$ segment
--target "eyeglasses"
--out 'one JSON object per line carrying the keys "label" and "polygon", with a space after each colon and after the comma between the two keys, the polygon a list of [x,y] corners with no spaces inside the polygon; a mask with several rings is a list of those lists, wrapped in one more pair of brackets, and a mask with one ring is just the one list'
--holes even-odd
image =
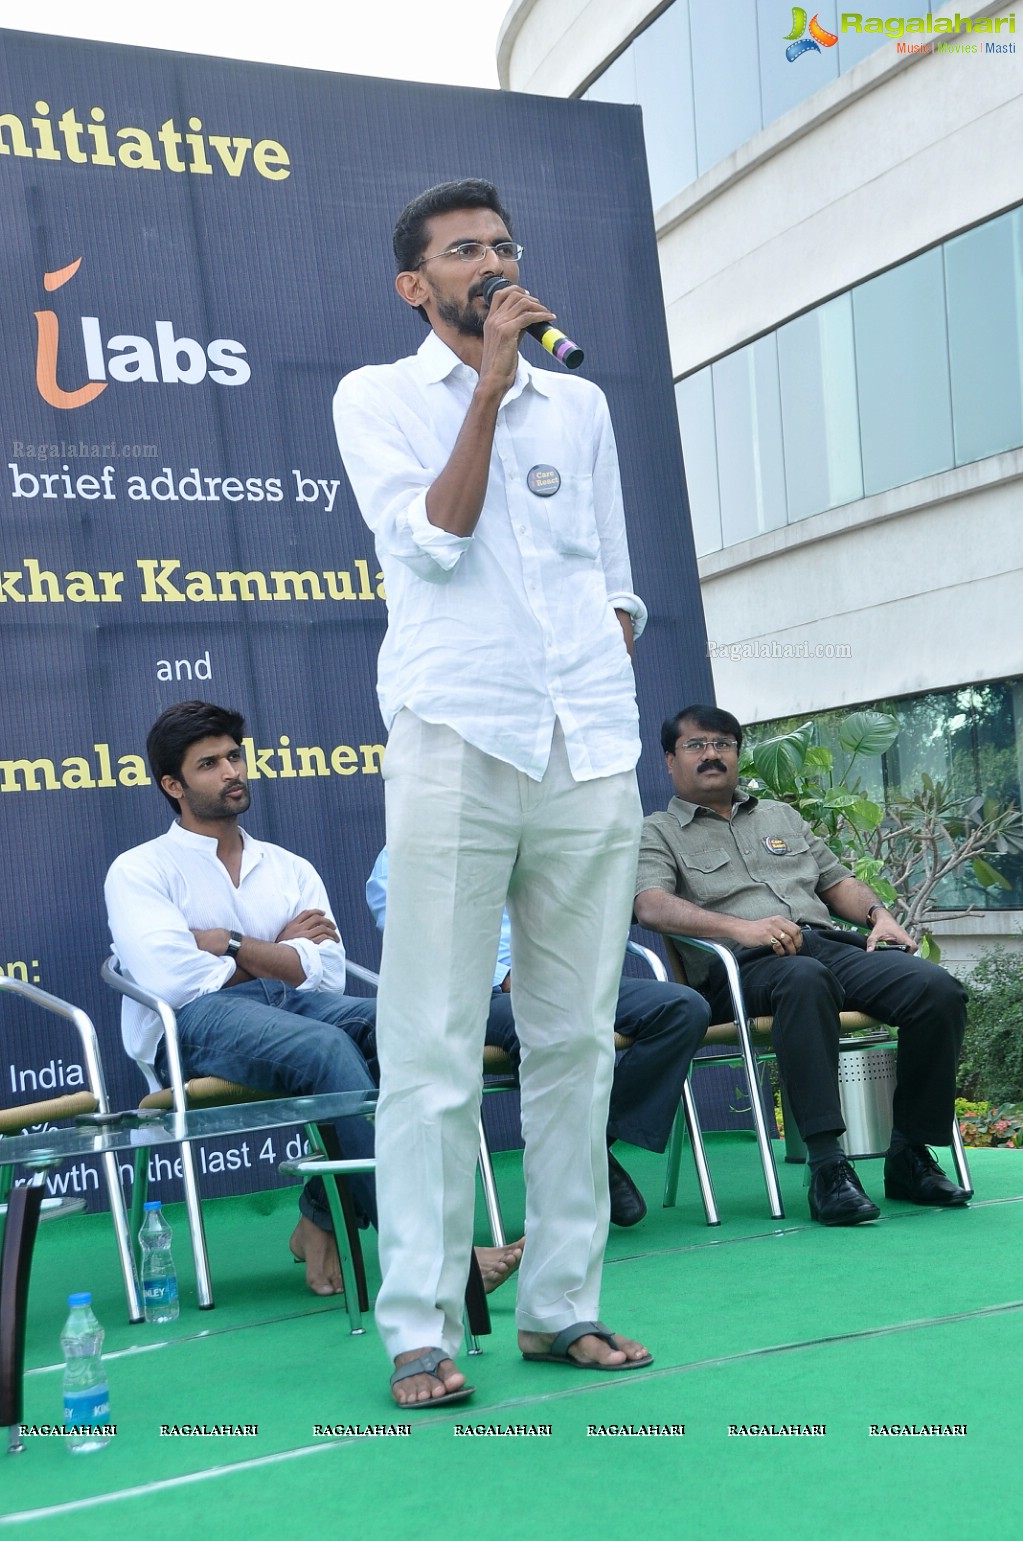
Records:
{"label": "eyeglasses", "polygon": [[738,742],[733,738],[706,739],[690,739],[675,747],[686,753],[696,754],[705,752],[709,748],[719,753],[736,750]]}
{"label": "eyeglasses", "polygon": [[477,263],[485,257],[488,251],[492,251],[500,261],[517,262],[522,258],[524,247],[511,241],[500,241],[496,243],[487,243],[466,241],[431,256],[422,258],[416,265],[417,270],[427,262],[446,257],[454,257],[467,264]]}

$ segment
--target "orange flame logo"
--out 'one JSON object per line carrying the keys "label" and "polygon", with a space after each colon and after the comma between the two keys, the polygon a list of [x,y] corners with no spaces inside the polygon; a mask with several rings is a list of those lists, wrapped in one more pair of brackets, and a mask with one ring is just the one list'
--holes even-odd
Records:
{"label": "orange flame logo", "polygon": [[[93,381],[73,391],[64,391],[57,382],[57,358],[59,342],[59,321],[55,311],[42,310],[34,312],[37,325],[36,383],[40,394],[49,405],[65,411],[91,403],[106,387],[106,382]],[[48,293],[64,286],[76,273],[83,259],[79,258],[64,268],[43,275],[43,286]]]}

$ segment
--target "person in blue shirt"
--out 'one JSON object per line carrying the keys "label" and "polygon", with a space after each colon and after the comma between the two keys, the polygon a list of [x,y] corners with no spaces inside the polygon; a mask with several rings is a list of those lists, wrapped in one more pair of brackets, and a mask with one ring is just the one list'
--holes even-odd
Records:
{"label": "person in blue shirt", "polygon": [[[701,995],[685,986],[648,979],[622,977],[614,1021],[615,1034],[633,1040],[629,1047],[617,1052],[609,1109],[607,1140],[612,1223],[623,1227],[637,1224],[646,1215],[646,1203],[634,1181],[610,1149],[617,1140],[657,1152],[665,1150],[690,1063],[710,1024],[710,1007]],[[517,1070],[520,1050],[515,1030],[511,964],[511,929],[507,911],[503,913],[485,1038],[486,1045],[504,1051]],[[388,862],[386,845],[380,852],[365,886],[367,903],[381,932],[385,928]]]}

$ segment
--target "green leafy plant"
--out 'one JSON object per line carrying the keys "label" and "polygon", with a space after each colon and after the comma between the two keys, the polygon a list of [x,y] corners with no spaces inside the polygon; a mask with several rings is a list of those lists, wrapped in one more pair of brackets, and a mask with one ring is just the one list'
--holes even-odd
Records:
{"label": "green leafy plant", "polygon": [[833,752],[817,742],[817,728],[812,719],[788,732],[744,745],[739,772],[752,791],[791,804],[856,876],[869,884],[919,945],[924,957],[938,958],[940,950],[928,927],[934,920],[960,918],[974,907],[950,911],[936,902],[940,883],[965,867],[981,890],[1009,885],[990,859],[1023,851],[1023,821],[1017,809],[1000,807],[993,799],[981,797],[956,798],[946,785],[923,774],[918,788],[909,793],[899,790],[889,792],[885,807],[865,794],[860,783],[860,768],[889,750],[899,734],[899,721],[890,713],[864,710],[851,713],[840,725],[839,744],[848,761],[841,777],[836,773]]}
{"label": "green leafy plant", "polygon": [[1023,1102],[1023,954],[994,948],[981,958],[967,982],[969,992],[968,1023],[958,1075],[959,1089],[965,1096],[980,1097],[997,1104]]}
{"label": "green leafy plant", "polygon": [[964,1144],[971,1147],[1004,1147],[1018,1149],[1023,1148],[1023,1106],[1008,1104],[998,1107],[986,1102],[973,1102],[959,1098],[956,1102],[956,1115]]}

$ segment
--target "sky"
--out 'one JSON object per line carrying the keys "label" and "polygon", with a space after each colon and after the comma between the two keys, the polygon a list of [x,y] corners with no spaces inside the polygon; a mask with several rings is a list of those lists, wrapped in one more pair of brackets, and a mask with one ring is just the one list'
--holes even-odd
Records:
{"label": "sky", "polygon": [[495,41],[512,0],[333,0],[286,0],[272,5],[263,0],[175,0],[169,5],[140,4],[138,0],[109,0],[84,6],[81,0],[46,0],[23,30],[270,63],[445,84],[498,88]]}

